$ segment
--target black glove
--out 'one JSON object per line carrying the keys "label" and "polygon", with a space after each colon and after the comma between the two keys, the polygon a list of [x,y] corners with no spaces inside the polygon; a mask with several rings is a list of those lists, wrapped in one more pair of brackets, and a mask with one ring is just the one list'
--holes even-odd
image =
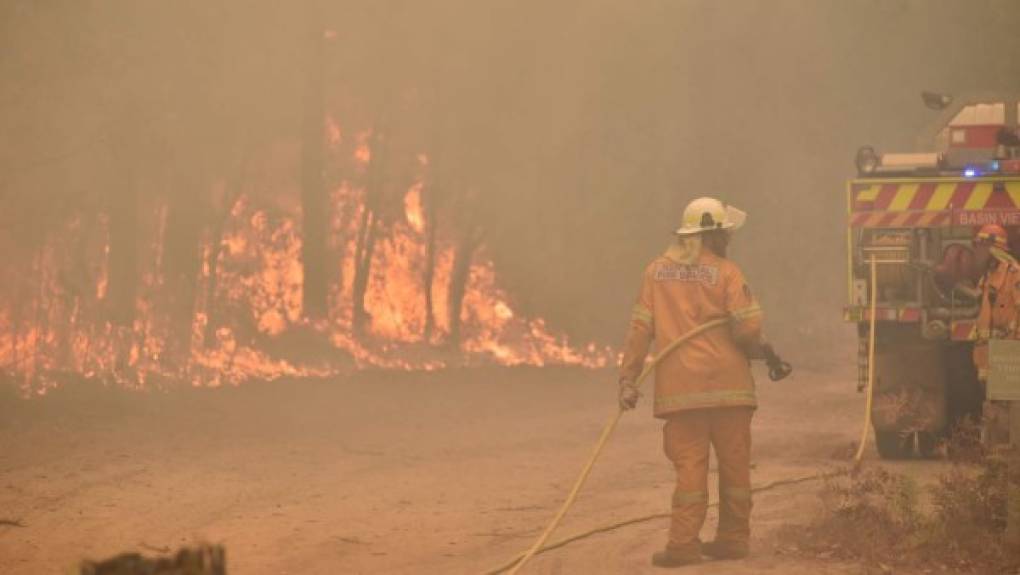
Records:
{"label": "black glove", "polygon": [[791,374],[793,370],[792,366],[778,355],[770,344],[766,344],[762,346],[765,358],[765,361],[769,369],[769,377],[771,381],[779,381],[785,378]]}

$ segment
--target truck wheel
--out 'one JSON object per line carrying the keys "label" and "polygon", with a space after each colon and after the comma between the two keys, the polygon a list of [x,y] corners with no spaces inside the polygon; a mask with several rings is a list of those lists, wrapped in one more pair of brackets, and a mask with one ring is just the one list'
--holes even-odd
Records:
{"label": "truck wheel", "polygon": [[883,431],[875,430],[876,445],[879,455],[884,459],[902,459],[911,457],[913,453],[913,434],[894,431]]}
{"label": "truck wheel", "polygon": [[922,431],[917,433],[917,446],[920,457],[927,459],[936,458],[939,435],[931,432],[924,432]]}

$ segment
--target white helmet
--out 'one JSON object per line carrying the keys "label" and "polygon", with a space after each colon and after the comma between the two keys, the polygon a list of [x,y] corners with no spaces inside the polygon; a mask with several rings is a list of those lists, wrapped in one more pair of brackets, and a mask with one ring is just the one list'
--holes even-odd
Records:
{"label": "white helmet", "polygon": [[690,235],[718,229],[729,230],[739,229],[744,223],[747,217],[746,213],[736,208],[725,204],[719,200],[707,197],[703,197],[691,201],[685,209],[682,218],[681,226],[673,232],[677,235]]}

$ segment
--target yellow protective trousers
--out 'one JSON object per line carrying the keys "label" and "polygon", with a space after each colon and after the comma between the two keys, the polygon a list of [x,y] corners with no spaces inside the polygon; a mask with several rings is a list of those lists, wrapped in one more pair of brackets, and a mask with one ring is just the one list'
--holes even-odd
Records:
{"label": "yellow protective trousers", "polygon": [[681,550],[688,549],[697,544],[707,511],[708,491],[709,445],[714,447],[718,463],[720,510],[720,518],[716,539],[722,541],[747,542],[750,534],[749,519],[752,505],[750,475],[751,422],[754,409],[749,407],[721,407],[689,410],[671,415],[664,424],[664,452],[676,469],[676,484],[672,504],[672,518],[667,548]]}

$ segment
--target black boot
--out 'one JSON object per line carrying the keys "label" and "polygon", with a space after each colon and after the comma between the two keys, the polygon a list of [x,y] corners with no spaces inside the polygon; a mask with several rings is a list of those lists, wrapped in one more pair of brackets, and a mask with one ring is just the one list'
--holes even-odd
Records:
{"label": "black boot", "polygon": [[749,553],[749,544],[745,541],[724,541],[714,540],[716,541],[706,542],[701,544],[701,553],[707,556],[717,559],[742,559],[748,557]]}
{"label": "black boot", "polygon": [[699,542],[691,545],[678,548],[671,548],[667,547],[664,551],[654,553],[652,557],[652,564],[657,567],[672,568],[701,563],[701,544]]}

